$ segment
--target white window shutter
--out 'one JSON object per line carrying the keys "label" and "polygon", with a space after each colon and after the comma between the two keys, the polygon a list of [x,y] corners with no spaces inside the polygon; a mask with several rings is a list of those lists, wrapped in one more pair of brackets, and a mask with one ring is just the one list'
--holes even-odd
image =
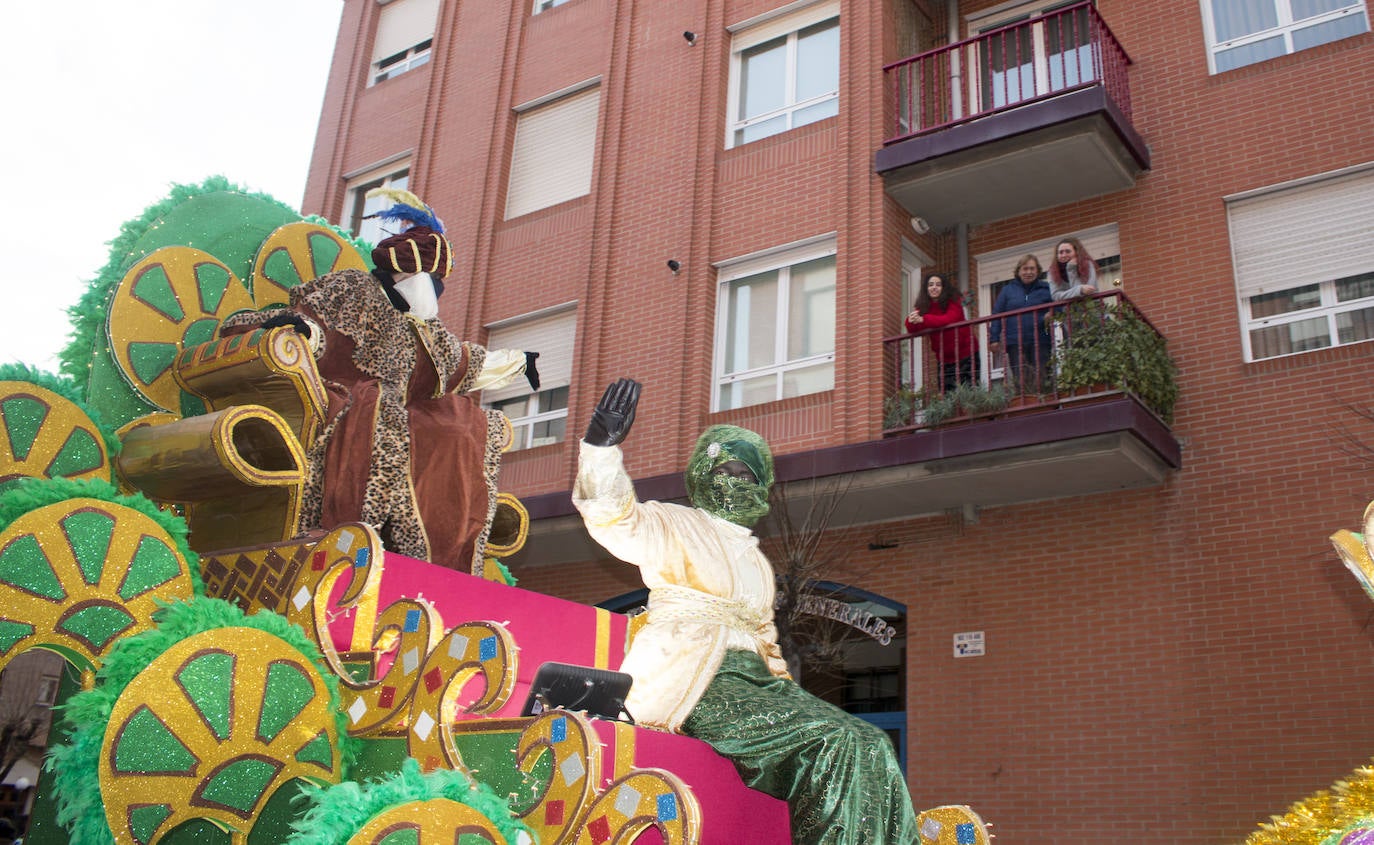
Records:
{"label": "white window shutter", "polygon": [[594,87],[520,114],[516,127],[505,218],[509,219],[589,193],[592,179],[600,87]]}
{"label": "white window shutter", "polygon": [[373,63],[407,50],[433,36],[435,29],[439,4],[439,0],[393,0],[382,7],[374,42]]}
{"label": "white window shutter", "polygon": [[[492,349],[514,349],[541,353],[536,365],[540,376],[542,390],[566,386],[571,382],[576,324],[576,309],[568,310],[494,328],[490,331],[487,346]],[[529,385],[523,377],[502,388],[483,391],[481,399],[483,405],[530,393]]]}
{"label": "white window shutter", "polygon": [[1374,271],[1374,169],[1233,200],[1227,204],[1237,290],[1242,301],[1253,295],[1318,283]]}

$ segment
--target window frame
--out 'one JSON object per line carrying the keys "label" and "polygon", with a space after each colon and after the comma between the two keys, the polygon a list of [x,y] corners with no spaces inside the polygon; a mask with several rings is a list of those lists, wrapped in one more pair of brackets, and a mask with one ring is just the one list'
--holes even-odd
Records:
{"label": "window frame", "polygon": [[531,14],[536,15],[565,4],[570,0],[533,0],[533,8]]}
{"label": "window frame", "polygon": [[[374,38],[374,54],[370,60],[367,87],[373,87],[429,63],[432,57],[432,50],[438,27],[438,14],[441,0],[409,0],[414,6],[403,12],[397,11],[406,7],[399,5],[407,0],[377,0],[380,6]],[[422,31],[427,31],[424,37],[410,43],[400,41],[392,47],[392,51],[384,55],[376,55],[376,51],[384,45],[375,43],[382,40],[384,35],[393,36],[385,40],[390,41],[395,37],[397,29],[412,38]],[[417,9],[435,16],[428,27],[404,25],[425,19],[415,14]],[[387,18],[388,14],[403,15],[399,18]],[[391,27],[386,24],[389,19]]]}
{"label": "window frame", "polygon": [[[1371,341],[1374,337],[1342,341],[1337,320],[1342,314],[1374,307],[1374,295],[1339,301],[1337,283],[1366,278],[1374,271],[1374,244],[1364,235],[1362,214],[1374,196],[1374,161],[1362,164],[1223,197],[1244,362],[1251,364]],[[1327,332],[1325,345],[1257,357],[1252,332],[1310,320],[1324,318]],[[1318,304],[1255,318],[1253,299],[1316,286]]]}
{"label": "window frame", "polygon": [[[828,257],[835,258],[835,288],[837,305],[839,300],[839,266],[836,233],[832,232],[790,244],[717,263],[717,294],[711,403],[712,412],[739,409],[784,399],[785,373],[828,363],[832,369],[831,390],[834,384],[833,369],[836,358],[836,349],[795,359],[787,359],[788,317],[790,298],[790,269],[796,265]],[[727,374],[725,358],[729,325],[729,289],[735,282],[775,270],[779,273],[772,363]],[[775,377],[774,398],[758,402],[724,407],[722,400],[726,387],[770,375]],[[839,321],[836,308],[831,311],[837,329]]]}
{"label": "window frame", "polygon": [[[381,237],[374,239],[370,236],[373,231],[385,238],[381,225],[364,219],[369,212],[366,193],[375,188],[382,187],[408,189],[410,172],[413,166],[408,152],[379,165],[375,165],[351,175],[346,175],[345,210],[346,227],[357,239],[374,245],[380,241]],[[383,202],[378,205],[383,208],[390,203]]]}
{"label": "window frame", "polygon": [[[727,150],[798,128],[793,119],[795,113],[839,98],[838,72],[843,66],[838,50],[836,56],[837,86],[835,91],[797,102],[786,102],[782,107],[757,115],[741,118],[739,114],[744,52],[761,44],[783,37],[787,38],[784,83],[787,88],[786,96],[791,97],[795,91],[797,66],[796,57],[798,35],[803,29],[835,19],[837,27],[841,26],[839,0],[821,0],[817,2],[795,3],[726,28],[732,33],[727,104],[727,115],[724,146]],[[786,117],[785,127],[773,133],[746,141],[736,137],[748,128],[780,117]],[[843,49],[842,37],[838,49]]]}
{"label": "window frame", "polygon": [[[515,123],[507,168],[502,220],[509,221],[535,212],[590,195],[595,184],[599,133],[603,102],[600,75],[515,107]],[[582,103],[594,99],[591,105],[591,122],[586,135],[576,138],[587,147],[573,149],[570,139],[560,136],[550,149],[544,146],[552,141],[543,136],[550,131],[547,126],[535,124],[542,119],[548,121],[567,120],[569,114],[577,115]],[[577,186],[561,185],[559,190],[548,189],[548,183],[537,178],[552,168],[565,177],[572,172],[577,175]],[[526,190],[527,183],[546,188],[543,192]],[[586,156],[570,162],[574,153]]]}
{"label": "window frame", "polygon": [[[486,325],[488,333],[487,348],[510,348],[541,352],[541,390],[530,390],[523,376],[515,383],[503,387],[484,390],[480,400],[484,408],[505,412],[513,430],[511,452],[565,441],[567,437],[566,423],[559,438],[533,445],[533,429],[537,424],[568,418],[569,389],[574,377],[573,365],[576,346],[577,318],[577,304],[574,300]],[[540,403],[556,390],[565,390],[564,406],[541,410]],[[506,412],[504,407],[517,400],[534,403],[534,409],[516,417]],[[517,433],[525,428],[524,445],[515,446]]]}
{"label": "window frame", "polygon": [[[488,407],[506,414],[512,428],[512,443],[508,452],[520,451],[565,442],[567,433],[565,424],[562,434],[552,439],[540,439],[544,442],[534,443],[534,425],[568,418],[569,385],[562,385],[529,392],[493,402]],[[504,406],[517,400],[523,400],[533,404],[534,408],[521,416],[512,416],[506,412]],[[544,410],[540,408],[541,399],[560,390],[564,392],[564,401],[562,406]]]}
{"label": "window frame", "polygon": [[[1370,20],[1367,0],[1350,0],[1347,6],[1297,21],[1292,18],[1292,0],[1267,0],[1274,5],[1277,21],[1275,26],[1224,41],[1218,41],[1213,6],[1214,0],[1199,0],[1203,19],[1209,74],[1215,75],[1299,52],[1320,45],[1314,44],[1299,49],[1293,45],[1293,33],[1355,14],[1363,14],[1365,22],[1365,33],[1370,32]],[[1250,61],[1218,70],[1217,59],[1219,53],[1272,39],[1281,35],[1284,51],[1280,55]],[[1320,44],[1332,43],[1352,35],[1321,42]]]}

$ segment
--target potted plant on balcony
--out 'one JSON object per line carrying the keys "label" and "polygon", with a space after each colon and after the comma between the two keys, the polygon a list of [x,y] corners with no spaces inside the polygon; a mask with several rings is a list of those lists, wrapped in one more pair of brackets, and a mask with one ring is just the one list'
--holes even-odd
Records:
{"label": "potted plant on balcony", "polygon": [[1165,339],[1140,315],[1132,304],[1124,300],[1109,304],[1102,299],[1085,299],[1071,304],[1061,318],[1067,320],[1069,335],[1067,342],[1055,352],[1058,393],[1072,393],[1076,388],[1095,387],[1128,391],[1166,422],[1170,421],[1177,396],[1177,368],[1168,352]]}

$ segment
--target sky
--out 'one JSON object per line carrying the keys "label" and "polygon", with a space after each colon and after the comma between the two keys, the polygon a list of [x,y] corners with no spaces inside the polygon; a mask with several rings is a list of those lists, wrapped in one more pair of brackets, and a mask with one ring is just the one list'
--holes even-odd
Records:
{"label": "sky", "polygon": [[61,4],[7,3],[0,22],[0,44],[11,68],[0,88],[0,159],[7,163],[8,224],[0,232],[0,364],[22,362],[53,373],[71,328],[65,309],[76,303],[108,258],[108,243],[118,235],[121,224],[167,196],[170,186],[221,175],[249,191],[267,193],[299,211],[343,0],[69,0]]}

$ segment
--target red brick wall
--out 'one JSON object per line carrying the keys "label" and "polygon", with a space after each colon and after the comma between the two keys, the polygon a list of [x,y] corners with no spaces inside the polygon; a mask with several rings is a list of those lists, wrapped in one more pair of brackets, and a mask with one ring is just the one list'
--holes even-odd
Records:
{"label": "red brick wall", "polygon": [[[1374,159],[1374,36],[1365,35],[1217,76],[1208,75],[1199,3],[1102,0],[1097,7],[1133,59],[1134,125],[1149,145],[1153,166],[1130,190],[972,229],[971,255],[1111,222],[1119,227],[1126,290],[1168,338],[1182,374],[1174,432],[1183,444],[1183,468],[1160,488],[984,510],[975,524],[944,516],[838,532],[831,542],[850,551],[851,583],[907,605],[909,776],[916,807],[968,802],[996,825],[1000,844],[1043,845],[1114,838],[1211,845],[1240,839],[1259,822],[1374,756],[1374,726],[1360,715],[1374,692],[1369,602],[1329,549],[1328,534],[1354,525],[1374,490],[1367,470],[1340,452],[1336,429],[1351,424],[1374,443],[1374,426],[1359,428],[1347,404],[1367,401],[1371,343],[1252,364],[1244,363],[1224,204],[1226,195]],[[338,217],[343,173],[388,155],[414,149],[414,188],[446,218],[460,259],[443,311],[454,330],[481,341],[485,324],[575,299],[578,303],[577,357],[568,431],[575,439],[606,381],[627,374],[645,382],[644,402],[626,451],[631,472],[641,477],[676,471],[701,427],[720,420],[756,427],[782,454],[878,438],[885,373],[880,338],[897,333],[907,309],[898,282],[904,237],[954,273],[954,237],[916,234],[871,167],[886,125],[881,66],[892,59],[892,2],[843,2],[841,116],[735,149],[724,150],[730,26],[773,8],[781,0],[689,0],[672,4],[577,0],[531,18],[527,3],[444,3],[433,66],[362,91],[370,45],[368,0],[348,0],[304,207]],[[837,387],[831,392],[718,414],[710,414],[717,262],[825,232],[838,233]],[[600,76],[601,111],[590,195],[510,221],[502,220],[516,104]],[[640,587],[634,568],[605,561],[518,571],[522,586],[592,603]],[[503,487],[524,496],[569,490],[576,453],[573,441],[508,456]],[[987,656],[953,660],[953,633],[985,630]],[[963,2],[961,16],[997,2]],[[868,550],[877,535],[893,549]]]}

